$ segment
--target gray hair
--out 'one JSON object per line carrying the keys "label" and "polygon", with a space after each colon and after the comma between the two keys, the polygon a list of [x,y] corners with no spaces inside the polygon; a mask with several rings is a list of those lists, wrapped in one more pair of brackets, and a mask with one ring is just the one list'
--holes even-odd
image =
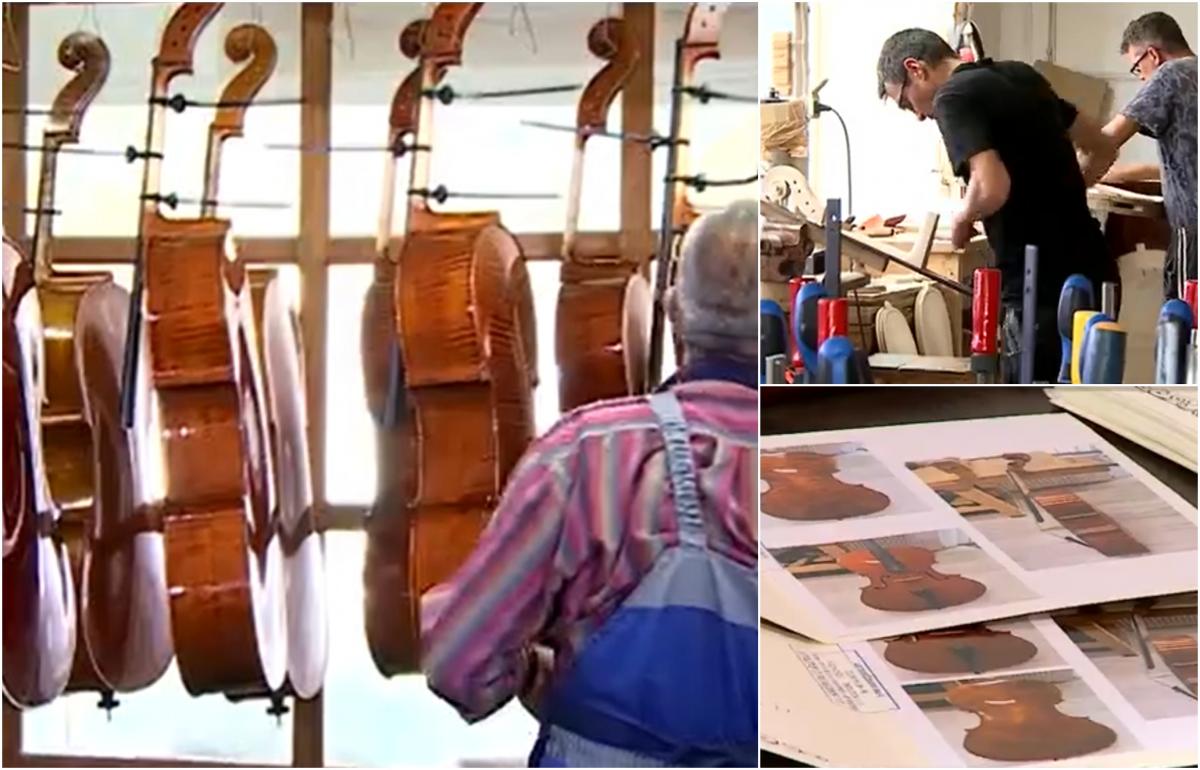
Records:
{"label": "gray hair", "polygon": [[747,356],[753,356],[757,350],[758,316],[758,203],[754,200],[741,200],[722,210],[702,216],[689,229],[682,243],[678,283],[670,299],[674,307],[673,319],[686,349]]}

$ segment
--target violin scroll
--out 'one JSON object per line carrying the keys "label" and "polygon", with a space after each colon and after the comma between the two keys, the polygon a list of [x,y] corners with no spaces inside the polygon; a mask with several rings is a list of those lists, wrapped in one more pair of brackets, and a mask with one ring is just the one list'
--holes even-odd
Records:
{"label": "violin scroll", "polygon": [[53,101],[45,129],[45,136],[61,144],[78,142],[83,116],[107,79],[110,67],[110,54],[104,42],[95,34],[79,31],[69,35],[62,40],[58,49],[58,60],[62,66],[76,73],[58,93]]}
{"label": "violin scroll", "polygon": [[578,104],[576,129],[580,131],[603,129],[607,123],[607,114],[615,98],[631,77],[640,56],[634,40],[621,19],[611,17],[600,20],[588,32],[588,48],[595,56],[609,61],[587,84]]}
{"label": "violin scroll", "polygon": [[[402,82],[394,94],[389,115],[389,147],[396,151],[405,135],[415,134],[417,125],[421,94],[421,68],[417,67]],[[409,22],[399,36],[399,48],[403,55],[411,59],[417,59],[421,53],[421,42],[429,22],[423,18]],[[434,80],[438,80],[441,73],[435,73]]]}
{"label": "violin scroll", "polygon": [[399,49],[406,58],[416,59],[421,55],[422,40],[429,22],[425,19],[418,19],[409,23],[402,31],[399,38]]}
{"label": "violin scroll", "polygon": [[202,32],[220,10],[224,3],[184,3],[175,12],[169,21],[161,39],[160,49],[152,62],[156,79],[163,83],[178,75],[192,73],[194,65],[193,61],[195,46]]}
{"label": "violin scroll", "polygon": [[246,109],[273,74],[277,60],[277,49],[274,39],[263,27],[254,24],[246,23],[237,26],[230,31],[225,40],[225,54],[233,63],[245,63],[245,67],[232,76],[222,91],[219,101],[224,105],[218,108],[210,128],[211,132],[223,138],[240,137],[243,133]]}

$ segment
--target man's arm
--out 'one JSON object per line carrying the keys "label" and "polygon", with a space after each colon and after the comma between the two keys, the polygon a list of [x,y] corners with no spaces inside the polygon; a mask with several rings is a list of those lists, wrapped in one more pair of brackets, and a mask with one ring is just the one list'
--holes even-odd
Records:
{"label": "man's arm", "polygon": [[1156,181],[1161,179],[1161,167],[1157,164],[1115,164],[1109,170],[1099,181],[1105,183],[1117,183],[1139,181]]}
{"label": "man's arm", "polygon": [[[1140,132],[1141,128],[1137,121],[1121,113],[1119,113],[1103,127],[1102,134],[1113,148],[1115,161],[1116,151],[1133,136]],[[1105,182],[1118,182],[1160,178],[1160,170],[1157,164],[1118,164],[1113,166],[1099,179]]]}
{"label": "man's arm", "polygon": [[496,512],[474,551],[450,582],[425,593],[422,603],[422,665],[431,689],[454,706],[468,723],[484,719],[521,691],[536,673],[531,665],[530,644],[543,627],[560,582],[554,563],[564,524],[564,512],[571,482],[561,464],[546,457],[535,448],[526,455],[512,476]]}
{"label": "man's arm", "polygon": [[955,215],[952,221],[951,239],[955,248],[963,248],[971,238],[973,231],[973,223],[991,216],[1007,202],[1011,188],[1011,180],[1006,167],[996,150],[990,149],[971,156],[969,160],[970,178],[964,200],[964,208]]}
{"label": "man's arm", "polygon": [[[1102,128],[1097,121],[1079,112],[1069,127],[1069,136],[1073,144],[1077,149],[1077,155],[1086,186],[1093,186],[1115,162],[1120,147],[1129,137],[1118,139],[1116,134],[1107,131],[1114,121]],[[1125,117],[1118,114],[1118,118]]]}

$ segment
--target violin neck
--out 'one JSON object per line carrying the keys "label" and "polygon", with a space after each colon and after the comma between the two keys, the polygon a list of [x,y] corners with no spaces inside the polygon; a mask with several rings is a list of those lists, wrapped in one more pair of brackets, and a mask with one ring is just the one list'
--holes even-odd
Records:
{"label": "violin neck", "polygon": [[885,548],[874,540],[865,540],[864,544],[866,548],[880,563],[888,572],[903,572],[907,571],[903,565]]}
{"label": "violin neck", "polygon": [[388,152],[385,161],[380,211],[377,226],[375,246],[377,257],[381,259],[390,259],[388,251],[392,233],[395,202],[395,192],[397,172],[397,160],[395,154]]}
{"label": "violin neck", "polygon": [[573,158],[567,201],[567,211],[566,224],[564,230],[561,255],[564,263],[573,259],[574,247],[578,230],[581,202],[584,167],[584,155],[586,140],[579,138],[576,142]]}
{"label": "violin neck", "polygon": [[220,177],[221,153],[224,141],[224,137],[215,126],[210,126],[206,152],[205,172],[200,216],[206,218],[215,217],[218,197]]}
{"label": "violin neck", "polygon": [[[142,219],[158,213],[158,201],[145,199],[148,195],[161,192],[161,156],[165,142],[165,135],[167,108],[163,103],[152,102],[148,114],[146,137],[144,148],[150,155],[143,160],[143,177],[141,189],[142,199]],[[150,98],[160,100],[166,99],[169,83],[166,78],[155,67]],[[139,226],[139,233],[143,230]]]}
{"label": "violin neck", "polygon": [[[437,68],[434,63],[422,60],[421,92],[414,143],[419,147],[431,147],[433,129],[434,99],[423,95],[437,84]],[[411,151],[410,181],[409,190],[429,190],[431,162],[432,149],[425,150],[415,149]],[[417,214],[428,208],[428,200],[421,195],[410,193],[408,197],[408,209],[406,221],[406,229],[411,230]]]}
{"label": "violin neck", "polygon": [[51,275],[52,268],[50,250],[53,226],[53,212],[55,197],[55,185],[59,143],[47,135],[43,142],[34,231],[32,246],[32,261],[36,283],[40,283]]}

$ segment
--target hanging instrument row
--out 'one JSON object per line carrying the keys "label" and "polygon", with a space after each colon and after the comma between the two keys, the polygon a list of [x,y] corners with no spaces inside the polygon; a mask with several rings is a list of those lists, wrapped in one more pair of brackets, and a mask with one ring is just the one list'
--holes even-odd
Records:
{"label": "hanging instrument row", "polygon": [[[66,146],[78,143],[87,108],[105,84],[111,55],[98,36],[77,31],[61,42],[58,61],[73,74],[47,113],[30,252],[4,238],[4,693],[18,707],[39,706],[65,692],[95,691],[109,709],[123,693],[149,687],[174,663],[189,694],[268,699],[278,714],[285,696],[313,697],[322,687],[328,653],[323,540],[314,513],[300,310],[293,287],[274,271],[250,267],[233,245],[230,219],[219,216],[222,147],[242,135],[246,113],[276,69],[276,43],[262,26],[242,23],[227,31],[223,52],[237,70],[212,103],[170,94],[173,81],[193,73],[196,44],[223,4],[185,2],[170,16],[152,63],[144,146],[122,153],[143,166],[131,289],[121,287],[110,272],[60,270],[53,257],[56,163]],[[366,404],[375,428],[378,483],[366,522],[365,633],[375,665],[385,676],[420,671],[420,595],[452,574],[472,550],[520,457],[535,436],[534,405],[539,356],[531,282],[520,245],[495,211],[440,212],[434,204],[474,194],[449,191],[431,178],[432,154],[461,151],[436,141],[435,114],[459,97],[443,80],[463,59],[465,42],[482,3],[442,3],[399,34],[399,50],[415,64],[392,95],[372,280],[360,319]],[[643,62],[641,45],[621,17],[600,18],[582,41],[601,63],[578,100],[555,320],[560,410],[649,391],[659,383],[665,331],[664,298],[673,279],[680,236],[698,215],[686,192],[712,183],[687,168],[687,102],[712,97],[692,84],[697,63],[717,56],[723,5],[694,4],[676,47],[669,134],[635,138],[607,130],[609,109]],[[650,288],[650,253],[583,253],[578,247],[586,148],[596,136],[645,143],[668,152],[656,275]],[[206,141],[198,215],[189,219],[164,211],[180,201],[161,185],[169,114],[189,104],[215,108]],[[393,247],[396,198],[404,200],[403,246]],[[401,161],[408,163],[406,187],[397,194]]]}

